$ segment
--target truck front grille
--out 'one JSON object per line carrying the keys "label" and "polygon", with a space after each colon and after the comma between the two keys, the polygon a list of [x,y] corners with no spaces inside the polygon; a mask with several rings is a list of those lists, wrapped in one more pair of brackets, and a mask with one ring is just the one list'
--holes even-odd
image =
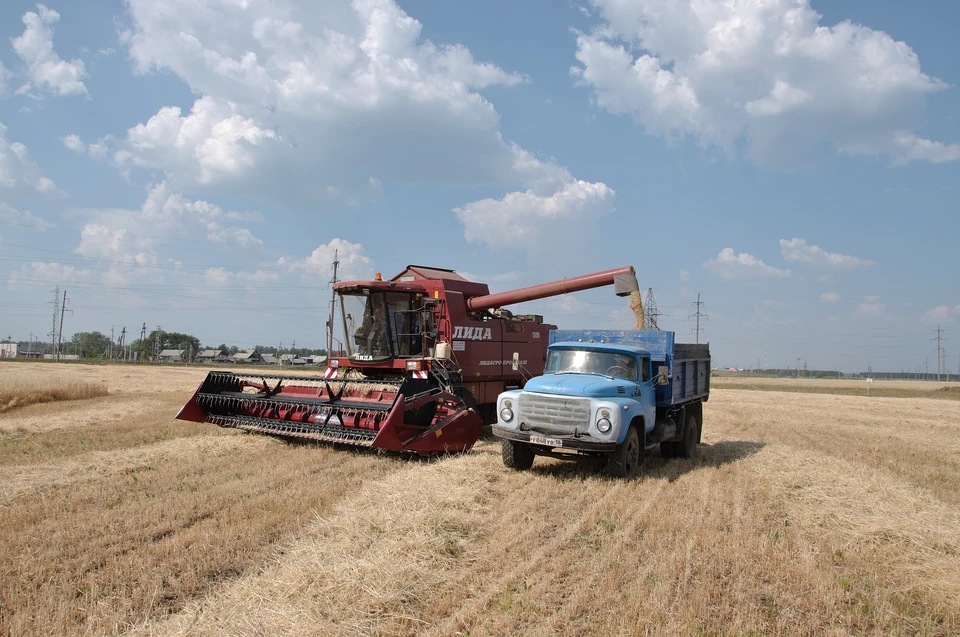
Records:
{"label": "truck front grille", "polygon": [[522,392],[519,399],[519,418],[527,430],[535,430],[543,427],[554,433],[573,433],[575,428],[582,432],[588,428],[590,423],[590,399],[539,394],[530,392]]}

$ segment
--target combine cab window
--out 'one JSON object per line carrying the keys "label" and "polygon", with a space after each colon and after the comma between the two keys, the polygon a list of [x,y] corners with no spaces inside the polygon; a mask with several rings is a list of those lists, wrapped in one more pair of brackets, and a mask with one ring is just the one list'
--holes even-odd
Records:
{"label": "combine cab window", "polygon": [[421,329],[418,312],[413,309],[413,295],[408,293],[384,292],[373,290],[353,290],[341,293],[341,310],[348,358],[359,361],[378,361],[401,357],[420,356],[422,344]]}

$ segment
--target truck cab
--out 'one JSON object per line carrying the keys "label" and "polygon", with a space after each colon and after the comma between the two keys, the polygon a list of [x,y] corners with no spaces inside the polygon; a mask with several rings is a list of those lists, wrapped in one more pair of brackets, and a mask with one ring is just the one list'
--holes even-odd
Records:
{"label": "truck cab", "polygon": [[[629,331],[603,334],[611,338],[555,342],[548,348],[544,373],[527,381],[524,389],[501,392],[497,402],[497,421],[492,433],[502,439],[504,463],[511,468],[527,469],[536,455],[568,458],[585,455],[607,457],[609,472],[620,477],[633,478],[646,451],[660,444],[663,457],[692,457],[699,442],[702,419],[702,402],[708,397],[709,350],[704,346],[683,350],[684,360],[677,360],[671,332]],[[693,353],[697,359],[685,359]]]}

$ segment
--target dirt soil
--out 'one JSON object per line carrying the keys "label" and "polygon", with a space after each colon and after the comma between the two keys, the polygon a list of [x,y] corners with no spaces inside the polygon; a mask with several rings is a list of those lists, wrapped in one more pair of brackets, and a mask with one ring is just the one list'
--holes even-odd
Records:
{"label": "dirt soil", "polygon": [[332,446],[294,443],[172,418],[206,373],[198,369],[27,363],[0,363],[0,384],[94,382],[107,386],[107,396],[30,405],[0,414],[0,635],[138,635],[607,635],[614,634],[955,635],[960,633],[960,416],[955,401],[934,398],[938,390],[906,398],[798,392],[785,383],[750,391],[716,383],[704,414],[703,444],[694,460],[664,462],[656,452],[645,460],[640,479],[627,483],[601,477],[592,466],[539,458],[528,473],[504,469],[495,440],[483,440],[472,452],[436,461],[385,455]]}

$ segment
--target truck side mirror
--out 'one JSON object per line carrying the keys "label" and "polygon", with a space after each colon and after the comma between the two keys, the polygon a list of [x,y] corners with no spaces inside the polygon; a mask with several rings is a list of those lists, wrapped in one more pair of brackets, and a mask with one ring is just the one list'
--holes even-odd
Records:
{"label": "truck side mirror", "polygon": [[519,354],[518,352],[514,352],[512,358],[512,369],[515,371],[519,370]]}
{"label": "truck side mirror", "polygon": [[666,366],[659,366],[658,373],[658,385],[669,385],[668,367]]}

